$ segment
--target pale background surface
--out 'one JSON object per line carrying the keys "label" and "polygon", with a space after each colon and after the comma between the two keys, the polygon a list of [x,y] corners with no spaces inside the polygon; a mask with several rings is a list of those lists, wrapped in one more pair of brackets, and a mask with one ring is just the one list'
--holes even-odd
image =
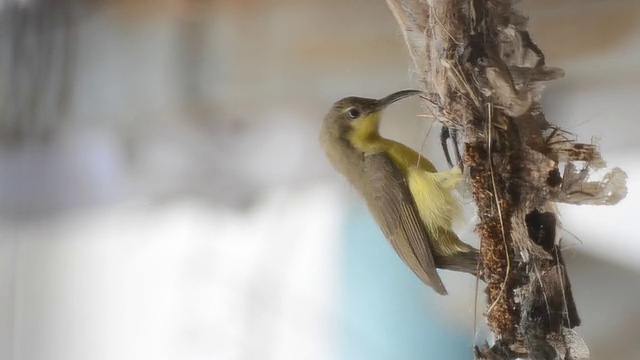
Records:
{"label": "pale background surface", "polygon": [[[451,348],[450,358],[470,358],[474,282],[466,276],[444,274],[451,296],[441,299],[419,285],[379,236],[343,180],[331,171],[316,142],[319,123],[333,101],[348,95],[379,97],[413,85],[402,38],[384,1],[236,1],[143,1],[77,2],[61,1],[6,1],[1,4],[0,109],[3,118],[0,151],[0,359],[30,360],[103,359],[351,359],[439,358]],[[633,0],[523,1],[522,5],[531,19],[531,35],[546,54],[548,65],[563,67],[567,78],[550,84],[544,96],[547,118],[587,141],[595,134],[610,165],[623,167],[629,176],[629,196],[618,207],[561,207],[563,225],[577,237],[566,234],[566,257],[583,326],[579,328],[591,349],[593,359],[640,359],[640,305],[639,263],[640,163],[637,135],[640,130],[640,3]],[[411,99],[389,110],[382,132],[424,152],[441,168],[444,162],[428,122],[415,116],[422,111]],[[49,25],[34,33],[25,30],[19,18]],[[473,243],[471,208],[469,222],[462,232]],[[67,19],[67,33],[54,21]],[[65,83],[65,100],[59,100],[60,84]],[[443,341],[430,327],[448,334]]]}

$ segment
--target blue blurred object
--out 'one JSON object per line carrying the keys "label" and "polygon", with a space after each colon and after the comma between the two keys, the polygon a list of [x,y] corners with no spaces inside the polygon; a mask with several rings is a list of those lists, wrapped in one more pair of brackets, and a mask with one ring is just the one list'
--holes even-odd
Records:
{"label": "blue blurred object", "polygon": [[[420,281],[396,255],[363,205],[351,210],[347,218],[342,255],[343,274],[340,303],[342,312],[339,325],[339,345],[341,359],[350,360],[388,360],[469,359],[471,355],[471,338],[456,332],[438,316],[431,305],[438,295]],[[445,297],[436,301],[446,301]]]}

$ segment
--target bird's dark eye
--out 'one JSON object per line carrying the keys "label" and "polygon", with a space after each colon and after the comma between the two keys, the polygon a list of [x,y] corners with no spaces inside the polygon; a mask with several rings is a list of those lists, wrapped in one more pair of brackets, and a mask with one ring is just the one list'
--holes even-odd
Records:
{"label": "bird's dark eye", "polygon": [[360,116],[360,112],[357,108],[353,107],[349,109],[348,110],[346,113],[348,118],[353,120],[354,119],[358,118]]}

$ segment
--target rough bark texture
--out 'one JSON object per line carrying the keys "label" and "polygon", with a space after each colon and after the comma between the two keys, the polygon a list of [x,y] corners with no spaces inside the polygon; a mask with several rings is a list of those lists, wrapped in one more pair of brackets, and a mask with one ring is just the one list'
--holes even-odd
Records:
{"label": "rough bark texture", "polygon": [[615,204],[626,196],[626,175],[618,168],[611,170],[602,180],[588,182],[591,171],[606,166],[595,145],[577,143],[566,133],[546,120],[539,104],[543,82],[563,77],[562,69],[546,67],[544,55],[532,40],[526,29],[527,19],[514,10],[510,0],[386,0],[405,36],[428,107],[442,123],[460,134],[459,140],[464,147],[463,160],[478,210],[479,221],[476,230],[480,238],[481,270],[487,283],[487,322],[495,337],[494,345],[477,347],[477,357],[489,359],[583,359],[589,356],[587,347],[573,328],[580,324],[560,246],[559,227],[554,202],[577,204]]}

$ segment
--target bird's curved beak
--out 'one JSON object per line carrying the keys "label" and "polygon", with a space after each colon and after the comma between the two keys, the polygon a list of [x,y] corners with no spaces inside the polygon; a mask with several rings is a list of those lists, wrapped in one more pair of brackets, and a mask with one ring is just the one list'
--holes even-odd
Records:
{"label": "bird's curved beak", "polygon": [[385,108],[389,105],[395,102],[410,96],[418,95],[424,92],[417,90],[402,90],[391,94],[378,100],[378,110],[381,110]]}

